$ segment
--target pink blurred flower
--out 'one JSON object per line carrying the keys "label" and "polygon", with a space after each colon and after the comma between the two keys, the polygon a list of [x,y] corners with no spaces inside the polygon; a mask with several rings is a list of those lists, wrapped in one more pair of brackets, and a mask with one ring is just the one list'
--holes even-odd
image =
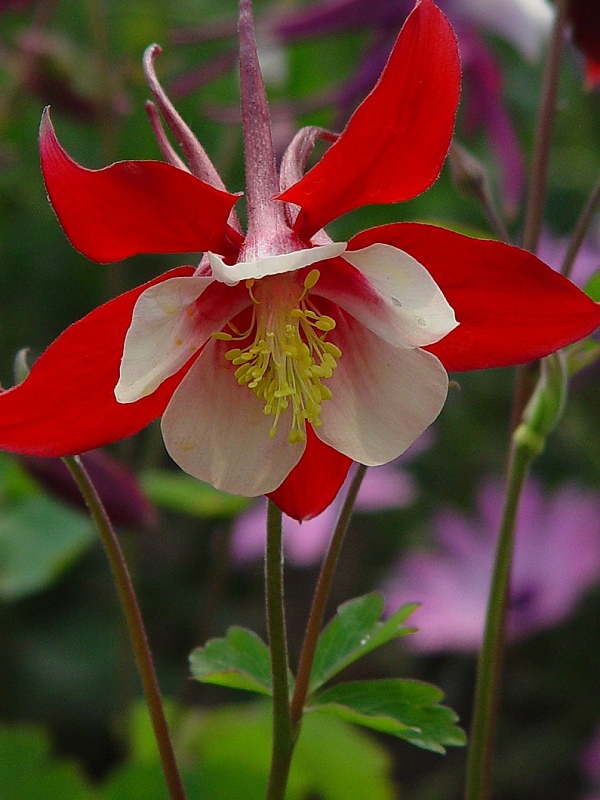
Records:
{"label": "pink blurred flower", "polygon": [[[503,488],[499,482],[489,481],[479,492],[477,514],[471,519],[451,511],[441,513],[434,524],[439,548],[413,550],[402,559],[384,589],[389,609],[395,609],[403,603],[419,601],[421,605],[411,618],[420,631],[409,643],[412,648],[425,653],[448,651],[475,651],[481,643],[485,614],[503,498]],[[551,494],[545,494],[537,483],[530,481],[523,492],[517,522],[508,626],[508,637],[513,640],[552,626],[567,618],[574,610],[580,597],[600,578],[600,496],[571,485],[562,486]]]}
{"label": "pink blurred flower", "polygon": [[[592,229],[584,241],[575,259],[569,278],[578,286],[583,288],[587,283],[600,268],[600,229],[597,227]],[[537,254],[540,259],[558,271],[560,271],[569,243],[569,237],[556,237],[547,230],[542,232]]]}
{"label": "pink blurred flower", "polygon": [[[360,489],[355,507],[355,511],[366,513],[407,506],[415,499],[417,491],[413,481],[407,472],[401,470],[400,466],[430,446],[433,437],[428,430],[405,454],[395,461],[382,466],[369,468]],[[333,504],[317,517],[300,523],[284,515],[283,529],[285,557],[288,562],[297,566],[308,566],[320,561],[325,553],[346,493],[343,488]],[[237,518],[233,531],[232,544],[232,558],[235,564],[242,565],[259,560],[264,556],[266,516],[266,503],[261,500]],[[346,489],[353,476],[352,470],[345,484]]]}
{"label": "pink blurred flower", "polygon": [[600,724],[597,729],[594,737],[585,750],[583,754],[581,766],[583,772],[590,784],[594,789],[593,793],[586,796],[585,800],[600,800]]}

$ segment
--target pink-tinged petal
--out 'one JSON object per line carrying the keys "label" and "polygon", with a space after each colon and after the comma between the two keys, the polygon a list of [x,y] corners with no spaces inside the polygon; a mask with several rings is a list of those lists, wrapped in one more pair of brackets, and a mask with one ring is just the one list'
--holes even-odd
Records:
{"label": "pink-tinged petal", "polygon": [[311,426],[306,425],[307,437],[306,447],[301,459],[278,488],[269,494],[270,499],[289,516],[296,520],[308,520],[318,515],[332,503],[339,491],[353,461],[323,442],[315,434]]}
{"label": "pink-tinged petal", "polygon": [[152,286],[140,295],[134,309],[131,325],[126,335],[119,381],[115,390],[116,399],[121,403],[134,402],[152,393],[164,380],[177,372],[201,348],[214,332],[221,331],[225,324],[251,302],[245,286],[239,289],[226,287],[211,278],[195,276],[176,277]]}
{"label": "pink-tinged petal", "polygon": [[209,252],[208,256],[214,277],[218,280],[230,285],[249,279],[258,279],[268,276],[293,272],[324,260],[331,259],[343,253],[346,248],[346,243],[332,243],[329,244],[261,258],[255,261],[239,262],[231,265],[227,264],[216,254]]}
{"label": "pink-tinged petal", "polygon": [[302,443],[289,444],[288,437],[289,427],[281,420],[272,439],[269,434],[274,419],[263,412],[264,404],[248,387],[238,385],[232,365],[224,356],[231,344],[211,340],[206,345],[201,354],[175,392],[162,418],[162,430],[166,447],[173,460],[187,473],[229,493],[247,496],[257,496],[273,491],[279,486],[301,457],[304,447]]}
{"label": "pink-tinged petal", "polygon": [[335,341],[342,351],[337,366],[327,384],[332,393],[332,399],[323,403],[321,415],[322,426],[315,431],[320,439],[359,463],[371,466],[383,464],[401,455],[437,417],[446,399],[448,376],[438,359],[423,350],[393,347],[347,315],[344,321],[338,321]]}
{"label": "pink-tinged petal", "polygon": [[41,163],[49,198],[65,232],[75,248],[94,261],[111,262],[142,253],[202,252],[211,249],[227,255],[235,254],[241,236],[226,223],[237,196],[218,190],[170,164],[152,161],[122,161],[99,170],[91,170],[78,165],[58,143],[47,109],[43,115],[40,130]]}
{"label": "pink-tinged petal", "polygon": [[426,267],[454,310],[459,326],[440,341],[426,348],[439,357],[448,371],[477,369],[518,364],[542,357],[591,333],[600,325],[600,307],[568,281],[528,252],[499,242],[475,239],[434,226],[415,223],[398,223],[368,230],[354,237],[349,244],[349,250],[361,248],[375,242],[386,242],[409,253]]}
{"label": "pink-tinged petal", "polygon": [[81,453],[135,434],[163,412],[185,369],[163,383],[157,392],[131,405],[118,404],[114,396],[125,337],[137,298],[148,286],[174,276],[194,273],[192,267],[183,267],[165,274],[152,282],[130,291],[101,306],[68,328],[40,357],[33,365],[30,374],[23,383],[0,394],[0,449],[22,454],[49,457]]}
{"label": "pink-tinged petal", "polygon": [[453,310],[426,269],[407,253],[385,244],[375,244],[363,249],[347,251],[341,259],[337,259],[321,271],[321,275],[313,294],[325,297],[343,308],[374,333],[392,345],[404,347],[419,347],[438,341],[457,326]]}
{"label": "pink-tinged petal", "polygon": [[306,240],[327,223],[351,210],[368,204],[397,202],[414,197],[429,187],[437,178],[451,141],[460,88],[460,67],[456,38],[448,21],[431,0],[421,0],[406,20],[389,60],[376,86],[355,112],[340,136],[319,161],[301,180],[278,196],[282,200],[299,205],[301,209],[295,227],[301,238]]}

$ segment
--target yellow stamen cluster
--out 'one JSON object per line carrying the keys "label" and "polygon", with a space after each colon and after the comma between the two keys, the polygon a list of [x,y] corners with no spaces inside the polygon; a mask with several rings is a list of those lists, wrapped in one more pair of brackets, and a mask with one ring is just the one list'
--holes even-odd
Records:
{"label": "yellow stamen cluster", "polygon": [[250,279],[246,284],[253,303],[252,319],[248,331],[241,333],[230,323],[234,335],[223,332],[212,334],[215,339],[229,341],[245,339],[254,334],[253,343],[245,348],[233,348],[224,355],[236,368],[235,375],[239,385],[247,385],[264,403],[264,414],[274,417],[269,436],[274,437],[280,417],[291,406],[292,418],[288,439],[290,443],[306,441],[305,422],[317,427],[322,424],[320,418],[322,402],[331,398],[331,391],[322,381],[331,377],[341,355],[340,349],[325,338],[335,327],[335,319],[320,313],[307,296],[320,278],[319,270],[313,269],[305,278],[303,291],[296,300],[291,294],[275,302],[267,296],[267,286],[263,294],[254,293],[255,281]]}

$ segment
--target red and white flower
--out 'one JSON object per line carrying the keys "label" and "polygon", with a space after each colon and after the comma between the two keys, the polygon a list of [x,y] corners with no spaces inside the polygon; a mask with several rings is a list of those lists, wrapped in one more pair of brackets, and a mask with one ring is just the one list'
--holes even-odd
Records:
{"label": "red and white flower", "polygon": [[[69,328],[41,355],[23,384],[0,394],[0,447],[14,452],[51,456],[81,452],[133,434],[161,415],[164,441],[171,456],[185,471],[224,490],[249,496],[268,494],[289,514],[299,520],[320,513],[334,498],[353,459],[372,466],[398,457],[439,414],[447,393],[448,371],[512,364],[538,358],[590,333],[600,324],[600,308],[580,291],[529,253],[496,242],[476,240],[429,225],[398,223],[367,230],[344,243],[333,242],[323,229],[332,220],[363,205],[406,200],[427,189],[438,175],[450,143],[459,93],[460,73],[456,41],[449,23],[431,0],[421,0],[407,20],[381,78],[338,137],[311,127],[298,132],[277,172],[272,147],[267,104],[257,59],[249,1],[242,0],[240,19],[240,68],[246,167],[247,232],[244,236],[233,207],[239,196],[227,192],[204,151],[163,93],[152,68],[157,46],[148,49],[144,67],[158,107],[182,147],[187,164],[170,148],[153,105],[149,112],[166,162],[127,161],[95,171],[81,167],[60,147],[46,111],[42,122],[40,141],[43,171],[50,199],[68,237],[77,249],[93,260],[109,263],[138,253],[203,252],[199,266],[177,268],[105,304]],[[303,175],[309,152],[318,137],[332,143],[319,162]]]}

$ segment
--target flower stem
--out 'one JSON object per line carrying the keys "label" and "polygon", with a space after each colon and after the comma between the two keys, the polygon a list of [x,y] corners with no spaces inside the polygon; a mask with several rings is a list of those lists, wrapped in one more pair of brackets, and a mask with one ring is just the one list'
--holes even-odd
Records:
{"label": "flower stem", "polygon": [[269,499],[267,513],[267,526],[265,568],[266,608],[270,650],[273,694],[273,732],[272,757],[266,800],[284,800],[295,741],[290,720],[289,687],[289,665],[284,605],[282,533],[282,514],[279,508]]}
{"label": "flower stem", "polygon": [[334,573],[359,489],[368,467],[359,465],[348,491],[321,568],[303,642],[291,705],[291,722],[294,730],[299,729],[305,702],[308,693],[310,677],[316,649],[322,625]]}
{"label": "flower stem", "polygon": [[467,765],[465,800],[487,800],[490,791],[492,759],[503,660],[506,614],[514,540],[514,533],[519,500],[533,455],[529,447],[513,442],[510,453],[504,509],[498,539],[495,563],[488,605],[483,644],[479,660],[476,684],[473,716]]}
{"label": "flower stem", "polygon": [[75,457],[65,457],[64,462],[70,471],[87,505],[98,531],[108,559],[126,620],[160,756],[166,782],[171,800],[185,800],[185,793],[176,761],[163,707],[161,695],[149,645],[136,595],[118,539],[96,490],[79,458]]}
{"label": "flower stem", "polygon": [[[551,40],[545,66],[536,129],[534,151],[521,245],[525,249],[535,254],[537,252],[543,221],[548,179],[548,173],[557,98],[561,58],[567,22],[568,0],[556,0],[556,16]],[[518,424],[531,393],[534,368],[530,363],[517,368],[511,423],[513,428]]]}
{"label": "flower stem", "polygon": [[576,258],[579,251],[591,224],[594,215],[600,203],[600,178],[596,184],[578,219],[561,267],[561,272],[565,277],[569,277]]}
{"label": "flower stem", "polygon": [[564,40],[567,17],[567,0],[556,0],[556,18],[545,67],[531,176],[522,241],[522,246],[532,252],[536,252],[542,227],[547,185],[549,161],[552,135],[554,124],[561,56]]}

